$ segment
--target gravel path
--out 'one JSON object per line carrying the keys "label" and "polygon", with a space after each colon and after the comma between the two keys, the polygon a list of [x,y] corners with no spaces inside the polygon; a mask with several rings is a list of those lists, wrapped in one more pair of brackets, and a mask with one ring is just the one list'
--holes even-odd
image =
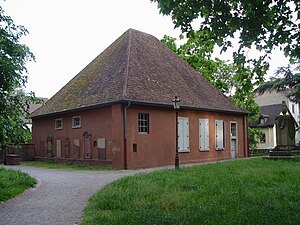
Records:
{"label": "gravel path", "polygon": [[[36,178],[40,181],[36,188],[30,189],[20,196],[4,203],[0,204],[0,225],[69,225],[80,224],[80,221],[82,214],[84,208],[87,204],[89,197],[106,184],[122,177],[131,175],[142,172],[142,170],[114,171],[86,171],[60,170],[48,169],[24,166],[3,166],[10,169],[18,169]],[[150,170],[145,170],[143,172],[146,172]]]}

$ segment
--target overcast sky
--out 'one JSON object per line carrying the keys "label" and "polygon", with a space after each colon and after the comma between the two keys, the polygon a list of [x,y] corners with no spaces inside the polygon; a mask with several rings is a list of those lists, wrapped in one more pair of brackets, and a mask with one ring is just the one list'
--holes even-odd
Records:
{"label": "overcast sky", "polygon": [[[160,39],[166,34],[176,37],[180,34],[179,30],[175,30],[170,17],[162,16],[159,12],[155,3],[151,3],[150,0],[37,0],[8,0],[4,1],[0,1],[6,15],[10,15],[16,24],[25,26],[30,33],[22,39],[22,43],[26,44],[36,57],[36,62],[31,62],[27,63],[28,75],[29,78],[26,90],[35,92],[37,97],[45,97],[49,98],[53,95],[86,66],[90,62],[120,36],[130,28],[136,29],[151,34]],[[274,56],[275,60],[271,69],[284,65],[288,62],[278,55]]]}

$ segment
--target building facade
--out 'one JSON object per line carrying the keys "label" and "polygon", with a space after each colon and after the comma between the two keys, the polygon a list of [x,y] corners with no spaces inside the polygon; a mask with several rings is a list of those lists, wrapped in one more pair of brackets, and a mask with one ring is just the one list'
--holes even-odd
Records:
{"label": "building facade", "polygon": [[42,107],[33,113],[33,142],[36,146],[35,159],[47,161],[70,162],[93,165],[106,166],[123,169],[132,168],[144,168],[170,165],[174,164],[176,149],[176,114],[171,101],[177,96],[181,99],[181,106],[178,113],[178,147],[180,163],[191,163],[244,157],[248,157],[247,112],[235,106],[231,100],[226,97],[186,63],[156,38],[148,34],[130,29],[119,38],[67,84]]}

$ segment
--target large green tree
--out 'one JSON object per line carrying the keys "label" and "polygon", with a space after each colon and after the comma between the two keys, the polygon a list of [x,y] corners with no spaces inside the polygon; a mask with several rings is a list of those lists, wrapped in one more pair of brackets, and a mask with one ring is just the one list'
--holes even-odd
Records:
{"label": "large green tree", "polygon": [[25,75],[27,71],[25,66],[27,61],[34,60],[34,56],[26,45],[20,43],[20,38],[28,33],[25,27],[15,24],[11,17],[5,15],[3,10],[0,5],[0,149],[4,147],[8,144],[17,144],[28,141],[30,137],[30,132],[23,119],[29,117],[29,107],[30,103],[36,101],[33,93],[27,94],[22,90],[27,82],[27,76]]}
{"label": "large green tree", "polygon": [[[240,80],[255,80],[254,85],[258,85],[264,80],[264,76],[269,68],[269,62],[271,54],[276,47],[280,47],[292,63],[300,59],[300,0],[150,0],[157,3],[161,13],[165,15],[170,15],[175,26],[181,29],[182,33],[190,41],[202,46],[202,48],[206,50],[206,54],[212,54],[214,47],[219,46],[222,52],[226,51],[230,48],[233,52],[233,62],[237,68]],[[249,49],[256,49],[256,53],[249,56]],[[251,77],[244,73],[245,70],[250,71]],[[232,44],[237,41],[236,45]]]}
{"label": "large green tree", "polygon": [[[235,79],[240,86],[237,90],[235,102],[240,106],[255,106],[250,102],[254,102],[254,96],[253,91],[255,86],[262,84],[265,76],[269,68],[269,62],[272,52],[277,48],[282,49],[286,57],[288,57],[292,63],[300,59],[300,0],[149,0],[152,2],[156,2],[161,13],[165,15],[170,15],[175,26],[181,29],[183,37],[187,38],[189,42],[195,46],[200,46],[205,52],[207,58],[209,58],[218,46],[222,53],[230,49],[232,52],[233,64],[236,71]],[[255,49],[255,54],[249,55],[249,51]],[[254,108],[248,111],[257,110]]]}
{"label": "large green tree", "polygon": [[257,93],[262,94],[266,91],[287,91],[287,97],[293,101],[299,103],[300,101],[300,64],[299,62],[294,65],[289,65],[285,67],[279,67],[275,73],[275,76],[271,77],[269,81],[266,82],[259,86],[256,90]]}

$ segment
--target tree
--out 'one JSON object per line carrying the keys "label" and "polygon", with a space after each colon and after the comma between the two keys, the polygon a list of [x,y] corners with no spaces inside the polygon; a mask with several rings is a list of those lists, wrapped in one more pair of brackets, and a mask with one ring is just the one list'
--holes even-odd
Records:
{"label": "tree", "polygon": [[[254,102],[253,86],[258,86],[264,81],[264,77],[269,68],[269,60],[273,50],[278,47],[284,51],[286,57],[288,57],[292,63],[300,59],[300,0],[229,0],[149,0],[157,3],[161,13],[165,15],[170,15],[175,26],[181,29],[182,36],[186,36],[190,43],[205,49],[207,57],[210,57],[216,46],[220,47],[222,53],[229,49],[233,50],[233,64],[236,71],[235,79],[240,86],[237,90],[235,102],[240,106],[246,106],[252,108],[251,102]],[[255,47],[256,51],[255,57],[249,58],[248,52]],[[238,40],[237,47],[234,46],[234,40]],[[254,106],[252,110],[257,111]],[[243,99],[246,95],[247,99]],[[255,112],[251,115],[255,116]]]}
{"label": "tree", "polygon": [[32,54],[27,46],[20,43],[20,38],[23,36],[28,34],[28,31],[22,26],[14,24],[13,20],[8,16],[4,15],[4,12],[0,5],[0,130],[0,149],[5,147],[8,144],[17,144],[26,141],[30,138],[30,132],[22,118],[29,118],[29,104],[32,102],[36,102],[36,98],[34,97],[34,93],[26,94],[21,90],[27,82],[27,76],[23,74],[27,72],[25,65],[27,61],[34,60],[34,55]]}
{"label": "tree", "polygon": [[275,76],[271,77],[270,80],[259,86],[256,90],[257,93],[262,94],[266,91],[283,91],[288,90],[287,95],[288,98],[295,102],[300,102],[300,62],[299,62],[295,64],[295,68],[294,69],[292,65],[288,65],[287,67],[279,67],[275,73]]}
{"label": "tree", "polygon": [[[232,48],[234,39],[238,39],[238,45],[237,49],[233,54],[233,61],[240,72],[246,68],[251,69],[252,77],[259,83],[262,81],[269,67],[269,57],[275,47],[280,47],[284,52],[286,56],[290,58],[291,62],[300,59],[300,0],[262,0],[258,1],[244,0],[200,0],[150,0],[157,3],[161,13],[167,15],[171,15],[175,27],[179,27],[188,39],[195,40],[207,49],[213,49],[213,46],[217,45],[221,48],[221,52],[225,51],[229,48]],[[248,51],[254,46],[258,52],[256,58],[248,58]],[[201,24],[197,27],[196,22]]]}

